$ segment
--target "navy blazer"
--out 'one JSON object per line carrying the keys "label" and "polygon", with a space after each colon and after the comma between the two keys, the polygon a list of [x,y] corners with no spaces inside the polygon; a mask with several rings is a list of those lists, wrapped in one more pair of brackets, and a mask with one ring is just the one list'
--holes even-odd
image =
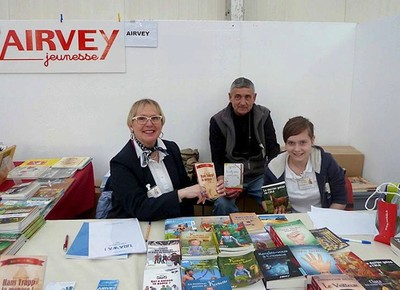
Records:
{"label": "navy blazer", "polygon": [[156,184],[149,167],[142,168],[133,143],[130,140],[115,157],[110,160],[110,185],[112,192],[112,208],[108,214],[107,218],[137,218],[144,221],[158,220],[182,216],[194,216],[193,200],[183,199],[181,204],[176,190],[189,186],[190,182],[189,178],[184,167],[179,147],[175,142],[163,140],[169,155],[165,157],[163,161],[166,167],[172,182],[174,190],[163,194],[157,198],[148,198],[147,193],[148,190],[146,185],[155,186]]}

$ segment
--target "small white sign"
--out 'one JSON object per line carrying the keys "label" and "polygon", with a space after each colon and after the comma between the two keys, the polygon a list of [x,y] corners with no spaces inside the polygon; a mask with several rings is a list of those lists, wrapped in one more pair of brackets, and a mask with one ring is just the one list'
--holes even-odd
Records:
{"label": "small white sign", "polygon": [[125,24],[125,46],[130,47],[128,46],[135,47],[158,47],[158,23],[155,21],[126,21]]}

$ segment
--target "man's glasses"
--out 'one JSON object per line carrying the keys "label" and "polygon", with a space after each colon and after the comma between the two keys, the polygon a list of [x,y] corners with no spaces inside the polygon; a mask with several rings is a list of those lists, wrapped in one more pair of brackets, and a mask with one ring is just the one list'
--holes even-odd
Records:
{"label": "man's glasses", "polygon": [[136,120],[139,125],[145,125],[149,120],[154,124],[159,124],[161,122],[162,118],[163,117],[159,115],[155,115],[150,117],[144,116],[136,116],[131,119],[134,121]]}

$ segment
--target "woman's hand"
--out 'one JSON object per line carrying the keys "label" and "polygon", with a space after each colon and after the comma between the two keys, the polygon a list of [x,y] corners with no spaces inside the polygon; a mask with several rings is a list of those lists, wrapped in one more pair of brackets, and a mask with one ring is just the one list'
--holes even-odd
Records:
{"label": "woman's hand", "polygon": [[197,184],[192,186],[191,186],[178,190],[178,195],[180,203],[184,198],[190,199],[195,198],[197,197],[198,199],[197,204],[201,204],[200,203],[204,204],[207,198],[207,193],[204,187],[201,186]]}
{"label": "woman's hand", "polygon": [[223,196],[229,199],[234,199],[238,197],[242,191],[234,189],[229,190],[225,188],[224,183],[224,176],[222,175],[217,177],[217,185],[216,190],[220,197]]}

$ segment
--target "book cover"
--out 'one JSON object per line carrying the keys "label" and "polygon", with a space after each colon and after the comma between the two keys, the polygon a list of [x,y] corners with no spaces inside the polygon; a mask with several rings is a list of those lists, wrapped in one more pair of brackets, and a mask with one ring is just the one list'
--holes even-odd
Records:
{"label": "book cover", "polygon": [[151,240],[147,242],[147,255],[146,253],[147,261],[147,265],[152,266],[175,266],[179,265],[181,258],[181,253],[180,242],[177,238],[176,240]]}
{"label": "book cover", "polygon": [[326,227],[322,227],[324,228],[315,229],[311,229],[310,231],[315,237],[323,248],[329,252],[336,251],[345,248],[349,246],[349,244],[345,242],[339,237],[334,233]]}
{"label": "book cover", "polygon": [[280,224],[271,225],[270,230],[270,235],[274,243],[278,247],[285,245],[291,246],[294,245],[319,245],[318,241],[302,222],[299,218],[298,220],[288,222]]}
{"label": "book cover", "polygon": [[289,246],[290,249],[298,262],[307,275],[314,275],[330,273],[331,274],[340,274],[342,273],[336,265],[336,261],[322,246],[318,245],[299,245],[295,246]]}
{"label": "book cover", "polygon": [[40,184],[36,181],[31,181],[33,182],[28,182],[14,185],[9,189],[5,191],[0,193],[0,197],[4,200],[24,200],[28,199],[34,195],[40,188]]}
{"label": "book cover", "polygon": [[217,199],[219,196],[216,190],[217,184],[217,179],[215,170],[214,163],[210,162],[211,163],[195,163],[195,168],[198,184],[206,189],[207,195],[209,199]]}
{"label": "book cover", "polygon": [[187,232],[182,232],[180,238],[182,255],[184,259],[189,259],[192,257],[196,259],[204,258],[214,256],[216,257],[217,253],[217,249],[214,241],[212,232],[200,231],[191,231]]}
{"label": "book cover", "polygon": [[19,167],[32,167],[30,166],[39,167],[50,167],[52,166],[60,160],[60,158],[46,158],[44,159],[29,159],[25,160],[22,164],[19,165]]}
{"label": "book cover", "polygon": [[66,191],[71,185],[75,180],[75,178],[71,177],[70,178],[60,179],[48,180],[44,180],[46,181],[39,179],[38,181],[41,185],[40,189],[32,196],[32,199],[56,199]]}
{"label": "book cover", "polygon": [[238,256],[222,257],[218,257],[218,265],[222,276],[228,277],[230,281],[233,288],[238,287],[245,287],[249,285],[253,284],[257,282],[262,278],[262,274],[257,261],[255,257],[254,252],[250,252],[243,255]]}
{"label": "book cover", "polygon": [[2,184],[7,178],[9,172],[14,166],[13,161],[13,157],[15,153],[16,148],[16,144],[11,146],[7,146],[2,148],[0,148],[0,184]]}
{"label": "book cover", "polygon": [[243,223],[246,228],[248,232],[264,232],[264,225],[258,217],[255,212],[237,212],[235,213],[230,213],[230,216],[232,223],[237,223],[243,222]]}
{"label": "book cover", "polygon": [[224,185],[226,190],[244,191],[243,190],[243,177],[244,167],[243,163],[224,163]]}
{"label": "book cover", "polygon": [[372,268],[363,260],[359,257],[352,251],[348,251],[344,252],[335,252],[331,254],[336,262],[337,266],[343,273],[356,278],[380,278],[379,274],[376,270]]}
{"label": "book cover", "polygon": [[198,280],[189,280],[185,283],[185,287],[186,286],[184,290],[231,290],[232,288],[229,278],[224,276],[225,277],[217,278],[208,281]]}
{"label": "book cover", "polygon": [[180,237],[181,232],[186,231],[195,231],[197,230],[196,223],[194,217],[181,217],[179,218],[174,218],[166,219],[164,223],[165,227],[165,234],[164,238],[167,240],[172,239],[179,239]]}
{"label": "book cover", "polygon": [[49,167],[39,166],[26,166],[24,167],[18,166],[8,172],[8,179],[38,179],[42,173],[43,174],[48,168]]}
{"label": "book cover", "polygon": [[180,271],[179,267],[148,267],[144,269],[143,285],[141,289],[148,290],[165,290],[168,286],[171,289],[181,289],[181,278]]}
{"label": "book cover", "polygon": [[281,182],[268,185],[262,186],[263,196],[264,201],[266,202],[267,212],[271,214],[275,213],[275,209],[280,208],[278,207],[283,206],[285,207],[287,212],[290,212],[291,208],[290,202],[289,201],[289,197],[286,189],[286,185],[284,181]]}
{"label": "book cover", "polygon": [[16,256],[2,255],[0,258],[0,273],[1,289],[4,290],[25,289],[36,290],[40,290],[44,289],[44,278],[46,269],[47,257],[45,256],[32,256],[28,255],[20,256]]}
{"label": "book cover", "polygon": [[274,248],[276,247],[269,234],[270,233],[264,232],[256,232],[254,233],[249,233],[251,239],[254,245],[255,249],[260,249],[258,250]]}
{"label": "book cover", "polygon": [[386,282],[390,283],[388,287],[390,286],[395,289],[400,289],[400,266],[396,264],[393,260],[389,259],[374,259],[370,260],[365,261],[369,266],[377,271],[382,279]]}
{"label": "book cover", "polygon": [[288,246],[283,246],[283,247],[271,249],[259,250],[255,250],[255,256],[257,260],[263,274],[265,280],[267,281],[302,276],[305,274],[302,270],[300,265],[292,253]]}
{"label": "book cover", "polygon": [[217,262],[217,258],[213,258],[211,259],[189,259],[191,260],[182,259],[181,264],[181,274],[182,284],[185,285],[187,281],[193,280],[197,280],[208,281],[222,277]]}
{"label": "book cover", "polygon": [[235,224],[219,225],[220,224],[213,225],[213,231],[215,240],[216,238],[216,243],[219,251],[241,251],[245,248],[254,248],[252,241],[249,234],[246,229],[243,223]]}
{"label": "book cover", "polygon": [[199,228],[204,231],[212,231],[212,225],[217,224],[222,224],[220,225],[226,224],[230,224],[231,222],[229,216],[207,216],[203,217],[200,217],[200,224]]}
{"label": "book cover", "polygon": [[269,233],[270,229],[270,226],[274,224],[278,224],[287,222],[288,220],[285,215],[281,214],[262,214],[257,216],[259,217],[259,218],[264,225],[264,229]]}
{"label": "book cover", "polygon": [[366,289],[353,277],[349,276],[345,274],[324,274],[322,275],[316,275],[312,276],[311,280],[311,284],[314,288],[312,289],[321,290],[335,289],[346,290],[361,290]]}
{"label": "book cover", "polygon": [[50,167],[52,168],[49,168],[45,171],[39,176],[39,179],[55,179],[68,178],[73,176],[77,170],[76,168],[56,168]]}
{"label": "book cover", "polygon": [[51,166],[54,168],[74,168],[79,170],[82,169],[89,164],[92,159],[91,157],[62,157],[58,162]]}
{"label": "book cover", "polygon": [[117,289],[119,284],[119,280],[113,279],[111,280],[99,280],[99,282],[97,286],[96,290],[115,290]]}
{"label": "book cover", "polygon": [[7,207],[0,207],[0,232],[12,232],[21,233],[39,214],[39,208],[35,206],[26,207],[14,206]]}
{"label": "book cover", "polygon": [[390,246],[392,251],[399,256],[400,256],[400,236],[394,236],[396,237],[392,237],[390,241]]}

